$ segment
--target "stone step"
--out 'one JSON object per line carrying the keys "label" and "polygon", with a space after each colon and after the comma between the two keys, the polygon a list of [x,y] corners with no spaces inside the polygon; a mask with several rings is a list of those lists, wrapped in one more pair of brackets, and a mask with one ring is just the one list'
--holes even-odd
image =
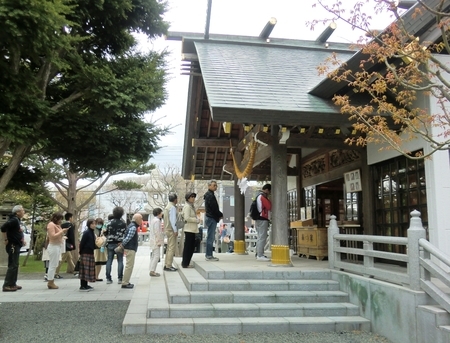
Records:
{"label": "stone step", "polygon": [[199,334],[237,334],[255,332],[329,332],[352,331],[371,331],[371,326],[370,321],[360,316],[331,316],[327,317],[246,317],[224,318],[148,318],[145,325],[145,333],[150,334],[184,334],[188,335]]}
{"label": "stone step", "polygon": [[[348,294],[338,290],[317,290],[312,286],[315,285],[320,289],[327,288],[336,288],[336,283],[331,280],[253,280],[206,280],[198,271],[199,267],[196,262],[196,269],[192,268],[180,269],[178,272],[164,273],[165,282],[168,295],[169,304],[208,303],[314,303],[337,302],[348,302]],[[218,291],[208,289],[217,287],[218,289],[227,288],[218,284],[229,285],[231,289],[242,287],[250,287],[260,282],[267,282],[275,288],[275,290],[228,290]],[[306,288],[310,287],[313,290],[276,290],[283,282],[286,283],[288,288]],[[206,262],[207,267],[213,265]],[[196,291],[191,291],[192,288],[200,290]]]}
{"label": "stone step", "polygon": [[450,342],[450,315],[443,307],[436,305],[419,305],[417,308],[416,315],[418,319],[418,329],[417,333],[418,341],[422,342],[445,343]]}
{"label": "stone step", "polygon": [[[332,291],[339,290],[339,282],[334,280],[326,279],[290,279],[292,278],[282,279],[274,278],[270,279],[262,278],[264,273],[258,273],[260,278],[247,278],[241,279],[231,278],[218,280],[205,278],[202,272],[202,263],[195,263],[195,268],[180,268],[179,275],[183,281],[188,291],[307,291],[311,290],[320,291]],[[277,273],[279,277],[291,277],[292,272],[287,272],[283,274]],[[211,267],[211,263],[205,262],[206,267]],[[313,274],[316,276],[318,275],[314,270]],[[254,272],[252,277],[255,277]],[[327,271],[325,275],[329,274]],[[209,269],[215,269],[214,267]]]}
{"label": "stone step", "polygon": [[171,289],[169,295],[169,303],[174,304],[199,303],[256,303],[305,303],[348,302],[348,294],[341,291],[261,291],[257,292],[245,291],[220,291],[198,292],[190,292],[186,293],[184,290],[179,293]]}
{"label": "stone step", "polygon": [[203,284],[195,283],[190,283],[190,290],[193,291],[271,291],[308,291],[312,290],[319,291],[330,291],[339,290],[339,282],[331,280],[209,280]]}
{"label": "stone step", "polygon": [[445,325],[450,325],[450,315],[445,309],[440,306],[436,305],[419,305],[418,308],[421,312],[427,316],[426,320],[431,321],[433,325],[437,327]]}
{"label": "stone step", "polygon": [[290,317],[349,316],[358,316],[360,312],[358,306],[348,303],[289,303],[277,304],[255,303],[245,303],[241,304],[170,304],[167,309],[163,309],[158,306],[150,307],[147,314],[147,318],[161,318],[165,317],[174,318],[217,318],[254,317]]}
{"label": "stone step", "polygon": [[243,279],[248,280],[331,280],[331,271],[322,269],[320,270],[294,270],[288,267],[284,268],[280,267],[281,268],[276,267],[272,270],[262,269],[248,270],[244,271],[240,270],[236,270],[222,269],[219,264],[215,264],[205,261],[196,261],[194,264],[196,268],[182,268],[179,270],[183,273],[188,273],[191,271],[195,270],[204,278],[210,280],[239,280]]}

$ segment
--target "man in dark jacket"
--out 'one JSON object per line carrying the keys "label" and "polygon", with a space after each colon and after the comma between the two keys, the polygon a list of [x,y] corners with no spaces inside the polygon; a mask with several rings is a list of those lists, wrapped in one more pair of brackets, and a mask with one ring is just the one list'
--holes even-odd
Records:
{"label": "man in dark jacket", "polygon": [[143,219],[141,214],[137,213],[132,217],[132,222],[128,225],[125,237],[122,242],[122,244],[125,250],[126,258],[126,264],[121,288],[131,289],[135,286],[130,283],[131,276],[134,266],[135,257],[138,247],[138,232],[137,228],[142,224]]}
{"label": "man in dark jacket", "polygon": [[108,257],[106,265],[106,274],[107,284],[112,284],[112,280],[111,273],[112,265],[114,258],[115,253],[117,257],[118,269],[118,283],[121,284],[123,277],[123,254],[115,252],[115,250],[119,244],[123,241],[127,227],[125,222],[121,219],[124,213],[124,209],[118,206],[114,208],[112,214],[113,218],[109,220],[106,226],[107,248]]}
{"label": "man in dark jacket", "polygon": [[205,214],[205,227],[207,230],[206,255],[206,261],[218,261],[219,259],[213,256],[213,245],[215,238],[217,224],[223,216],[223,213],[219,209],[218,203],[214,193],[217,188],[217,183],[214,179],[208,182],[208,191],[204,194]]}
{"label": "man in dark jacket", "polygon": [[8,255],[8,267],[3,286],[3,292],[17,291],[23,288],[17,284],[19,264],[20,248],[25,244],[23,232],[20,225],[21,223],[21,218],[24,216],[25,212],[21,205],[17,205],[12,209],[12,213],[8,221],[2,225],[1,230],[6,248],[6,251]]}

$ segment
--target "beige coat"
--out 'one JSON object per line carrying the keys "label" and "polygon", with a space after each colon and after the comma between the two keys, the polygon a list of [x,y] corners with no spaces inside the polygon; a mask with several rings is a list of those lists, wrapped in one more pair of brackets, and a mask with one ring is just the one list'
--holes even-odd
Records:
{"label": "beige coat", "polygon": [[190,204],[188,202],[184,205],[183,210],[183,215],[185,223],[183,231],[186,232],[197,233],[199,232],[198,227],[198,220],[194,206]]}

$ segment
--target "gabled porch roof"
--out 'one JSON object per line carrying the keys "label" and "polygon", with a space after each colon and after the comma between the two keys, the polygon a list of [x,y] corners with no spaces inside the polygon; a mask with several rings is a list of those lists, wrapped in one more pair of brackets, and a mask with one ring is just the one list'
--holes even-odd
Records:
{"label": "gabled porch roof", "polygon": [[[329,57],[332,49],[326,49],[321,46],[315,48],[275,46],[270,43],[263,45],[216,42],[210,40],[195,42],[201,72],[213,120],[222,122],[287,125],[313,125],[336,126],[348,124],[348,119],[340,114],[338,108],[329,100],[325,100],[307,93],[324,78],[318,75],[317,66]],[[349,57],[354,53],[350,51],[339,51],[341,55]]]}
{"label": "gabled porch roof", "polygon": [[[275,39],[267,41],[252,37],[239,37],[212,35],[206,41],[201,34],[171,33],[169,39],[183,38],[184,69],[190,76],[182,176],[187,179],[233,179],[233,175],[228,172],[233,170],[233,162],[229,151],[232,146],[235,152],[242,153],[245,162],[245,149],[250,137],[243,124],[252,124],[254,132],[261,131],[264,126],[270,133],[270,125],[279,125],[289,128],[290,136],[286,143],[291,154],[299,154],[301,148],[349,148],[343,142],[351,130],[351,124],[346,116],[342,115],[330,100],[317,97],[307,93],[323,79],[318,75],[317,66],[328,58],[333,51],[348,59],[355,53],[349,49],[347,44],[333,43],[324,44],[310,41]],[[251,178],[267,178],[270,174],[270,153],[260,148],[253,172]],[[229,130],[224,129],[223,123],[229,123]]]}

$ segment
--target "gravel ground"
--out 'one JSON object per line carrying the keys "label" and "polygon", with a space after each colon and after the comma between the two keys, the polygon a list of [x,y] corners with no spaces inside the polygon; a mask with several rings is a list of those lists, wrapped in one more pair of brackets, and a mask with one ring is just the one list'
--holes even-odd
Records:
{"label": "gravel ground", "polygon": [[62,343],[66,342],[77,343],[141,343],[145,342],[168,343],[180,342],[189,343],[271,343],[279,342],[286,343],[383,343],[392,343],[385,338],[370,333],[358,332],[323,333],[312,333],[308,334],[296,333],[270,334],[266,333],[234,335],[194,335],[190,336],[182,335],[131,335],[123,336],[121,332],[121,325],[129,303],[128,301],[105,302],[40,302],[18,303],[0,303],[0,342],[34,343],[47,342]]}

